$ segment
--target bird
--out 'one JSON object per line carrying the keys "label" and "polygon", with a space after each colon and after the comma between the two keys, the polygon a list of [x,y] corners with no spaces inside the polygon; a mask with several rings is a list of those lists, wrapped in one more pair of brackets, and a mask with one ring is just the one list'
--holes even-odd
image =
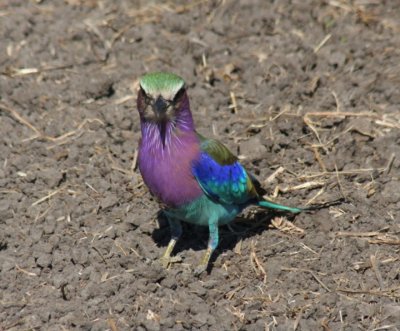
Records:
{"label": "bird", "polygon": [[219,226],[232,222],[238,214],[251,205],[287,212],[296,213],[302,212],[302,208],[290,207],[272,202],[263,198],[264,191],[254,175],[246,170],[235,155],[223,144],[215,139],[205,137],[196,131],[185,82],[180,76],[169,72],[151,72],[140,77],[137,101],[137,107],[140,119],[141,135],[138,151],[138,166],[143,180],[150,192],[161,204],[163,213],[168,221],[170,228],[171,236],[165,252],[160,259],[163,266],[167,268],[175,260],[171,255],[177,242],[182,234],[182,222],[209,227],[209,236],[207,248],[200,262],[194,270],[195,274],[199,275],[207,269],[212,255],[219,243]]}

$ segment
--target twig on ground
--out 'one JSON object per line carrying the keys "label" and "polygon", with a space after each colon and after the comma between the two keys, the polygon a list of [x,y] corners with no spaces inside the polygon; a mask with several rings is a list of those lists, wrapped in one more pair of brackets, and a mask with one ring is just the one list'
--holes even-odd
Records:
{"label": "twig on ground", "polygon": [[[377,231],[367,232],[343,232],[341,231],[336,233],[336,236],[349,237],[372,237],[377,236],[382,234],[382,233]],[[381,229],[380,231],[382,231]]]}
{"label": "twig on ground", "polygon": [[107,322],[111,330],[112,331],[118,331],[118,329],[116,325],[115,320],[111,318],[109,318],[108,317]]}
{"label": "twig on ground", "polygon": [[262,275],[263,277],[263,282],[266,283],[267,279],[267,275],[265,270],[258,258],[255,251],[255,244],[253,240],[251,244],[250,262],[257,275]]}
{"label": "twig on ground", "polygon": [[230,91],[231,105],[228,107],[231,109],[233,109],[233,111],[235,114],[238,113],[238,109],[236,97],[235,93],[232,91]]}
{"label": "twig on ground", "polygon": [[315,146],[312,146],[312,147],[314,154],[315,158],[317,161],[322,171],[325,172],[327,171],[327,169],[318,150],[319,149]]}
{"label": "twig on ground", "polygon": [[23,269],[17,265],[15,265],[15,267],[17,270],[18,271],[26,274],[30,276],[38,276],[37,274],[32,272],[28,272],[27,270]]}
{"label": "twig on ground", "polygon": [[398,294],[394,293],[400,291],[400,287],[396,287],[398,288],[388,289],[383,291],[371,290],[361,290],[343,289],[339,288],[335,291],[351,294],[360,294],[377,296],[381,296],[395,298],[400,298],[400,294]]}
{"label": "twig on ground", "polygon": [[379,269],[378,262],[376,258],[376,256],[372,255],[370,257],[371,265],[377,279],[379,286],[381,290],[384,290],[385,286],[384,287],[384,282],[380,271]]}
{"label": "twig on ground", "polygon": [[381,236],[376,239],[372,239],[368,241],[369,243],[374,244],[379,244],[396,245],[400,245],[400,239],[386,238],[385,236]]}
{"label": "twig on ground", "polygon": [[0,103],[0,109],[9,113],[18,121],[22,124],[26,126],[30,129],[35,132],[37,137],[43,136],[42,132],[39,130],[34,126],[27,120],[20,115],[16,110],[10,107],[9,107],[3,103]]}
{"label": "twig on ground", "polygon": [[321,195],[325,192],[325,188],[323,186],[308,202],[307,200],[306,206],[310,205],[311,204]]}
{"label": "twig on ground", "polygon": [[281,166],[278,169],[268,177],[264,182],[264,184],[267,184],[273,182],[277,176],[285,171],[285,168]]}
{"label": "twig on ground", "polygon": [[339,173],[336,163],[335,164],[335,169],[337,180],[337,181],[339,188],[341,194],[345,201],[346,199],[347,201],[347,198],[344,192],[344,190],[342,184],[340,180]]}
{"label": "twig on ground", "polygon": [[292,271],[296,272],[299,271],[308,273],[312,275],[313,277],[326,291],[331,292],[331,291],[316,275],[313,271],[308,269],[294,268],[282,267],[281,270],[288,271]]}
{"label": "twig on ground", "polygon": [[292,223],[288,221],[283,217],[276,217],[271,221],[271,225],[280,231],[281,231],[287,234],[294,235],[303,236],[305,232],[302,228],[296,226]]}
{"label": "twig on ground", "polygon": [[31,204],[31,207],[35,206],[49,199],[55,195],[61,192],[64,188],[63,186],[62,188],[60,188],[52,192],[36,201]]}
{"label": "twig on ground", "polygon": [[296,191],[306,189],[311,190],[325,185],[325,182],[319,181],[310,181],[295,186],[287,187],[283,187],[279,185],[276,186],[273,192],[272,197],[275,198],[280,194],[278,193],[284,193]]}

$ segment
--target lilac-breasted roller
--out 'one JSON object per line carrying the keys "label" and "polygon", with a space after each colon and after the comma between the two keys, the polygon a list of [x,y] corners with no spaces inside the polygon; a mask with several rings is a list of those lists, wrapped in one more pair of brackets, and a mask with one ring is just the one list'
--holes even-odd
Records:
{"label": "lilac-breasted roller", "polygon": [[137,101],[137,105],[140,116],[142,137],[139,146],[139,168],[144,181],[153,195],[161,202],[171,230],[171,239],[161,260],[165,268],[170,264],[172,251],[182,232],[181,221],[209,227],[209,239],[207,251],[195,271],[198,275],[207,268],[211,255],[219,243],[218,226],[231,222],[246,206],[252,205],[297,213],[303,209],[284,206],[265,200],[262,196],[259,182],[243,167],[235,156],[219,141],[204,137],[196,132],[190,108],[188,97],[183,79],[175,74],[163,72],[148,73],[141,78]]}

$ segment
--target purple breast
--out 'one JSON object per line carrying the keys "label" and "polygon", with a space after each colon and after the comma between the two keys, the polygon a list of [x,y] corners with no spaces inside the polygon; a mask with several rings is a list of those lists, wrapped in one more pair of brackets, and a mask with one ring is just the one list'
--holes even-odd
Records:
{"label": "purple breast", "polygon": [[170,207],[177,207],[183,204],[190,202],[204,194],[192,173],[192,167],[193,161],[197,160],[200,155],[198,139],[194,132],[185,132],[178,135],[173,135],[167,139],[165,146],[155,139],[143,135],[139,151],[139,167],[144,181],[152,193],[163,203]]}

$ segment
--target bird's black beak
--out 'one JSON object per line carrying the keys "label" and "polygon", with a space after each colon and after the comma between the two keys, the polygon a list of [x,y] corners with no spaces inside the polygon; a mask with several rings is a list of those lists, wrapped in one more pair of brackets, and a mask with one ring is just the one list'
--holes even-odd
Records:
{"label": "bird's black beak", "polygon": [[168,105],[164,98],[160,96],[158,96],[158,97],[154,103],[153,106],[153,110],[158,119],[164,119],[166,114]]}
{"label": "bird's black beak", "polygon": [[153,111],[158,121],[158,125],[162,142],[163,146],[165,146],[166,131],[167,121],[167,116],[166,116],[168,105],[164,98],[161,96],[159,96],[152,105]]}

